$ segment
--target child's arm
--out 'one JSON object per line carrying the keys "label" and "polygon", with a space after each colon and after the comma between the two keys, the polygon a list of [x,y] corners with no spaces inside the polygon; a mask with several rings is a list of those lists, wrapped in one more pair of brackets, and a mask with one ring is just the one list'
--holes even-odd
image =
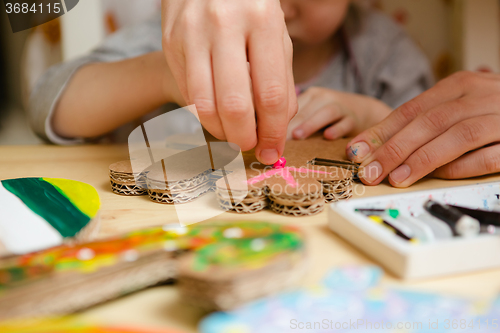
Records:
{"label": "child's arm", "polygon": [[150,112],[169,102],[183,103],[161,50],[141,56],[116,62],[104,63],[93,63],[79,69],[74,75],[56,105],[52,119],[52,128],[59,136],[72,138],[76,137],[89,138],[99,136],[109,132],[118,127]]}
{"label": "child's arm", "polygon": [[323,133],[326,139],[332,140],[351,135],[355,135],[377,124],[390,114],[392,109],[387,105],[379,100],[368,96],[350,93],[341,92],[325,88],[314,87],[309,89],[300,96],[298,100],[299,106],[299,112],[291,121],[288,128],[288,139],[304,139],[321,129],[328,126]]}

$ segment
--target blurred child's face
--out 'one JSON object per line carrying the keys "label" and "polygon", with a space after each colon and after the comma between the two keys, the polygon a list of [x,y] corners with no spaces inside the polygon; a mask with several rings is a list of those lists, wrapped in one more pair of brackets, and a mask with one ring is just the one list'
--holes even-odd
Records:
{"label": "blurred child's face", "polygon": [[311,46],[320,44],[331,38],[340,27],[344,20],[349,6],[350,0],[281,0],[281,5],[284,12],[289,34],[293,41],[295,46]]}

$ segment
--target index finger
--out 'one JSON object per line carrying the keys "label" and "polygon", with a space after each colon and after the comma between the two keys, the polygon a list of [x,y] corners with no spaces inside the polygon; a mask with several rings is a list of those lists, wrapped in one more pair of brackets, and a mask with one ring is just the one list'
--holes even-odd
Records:
{"label": "index finger", "polygon": [[254,112],[254,108],[252,100],[246,55],[245,41],[243,36],[229,32],[220,33],[220,38],[213,48],[212,55],[213,73],[214,79],[217,110],[222,124],[227,141],[238,145],[243,152],[254,148],[257,141],[257,137]]}
{"label": "index finger", "polygon": [[256,157],[264,164],[273,164],[282,156],[285,144],[287,127],[289,120],[289,93],[295,94],[295,90],[289,91],[294,84],[289,84],[288,79],[287,66],[290,61],[286,58],[282,27],[276,22],[261,27],[252,33],[249,40],[249,57],[253,88],[255,99],[257,119],[258,143],[256,149]]}
{"label": "index finger", "polygon": [[360,134],[348,143],[346,150],[347,155],[349,159],[357,163],[361,163],[365,160],[370,157],[372,153],[405,127],[419,115],[430,109],[434,108],[443,103],[451,101],[463,96],[464,92],[464,80],[466,80],[467,73],[457,73],[441,81],[431,88],[393,111],[388,117],[378,124]]}

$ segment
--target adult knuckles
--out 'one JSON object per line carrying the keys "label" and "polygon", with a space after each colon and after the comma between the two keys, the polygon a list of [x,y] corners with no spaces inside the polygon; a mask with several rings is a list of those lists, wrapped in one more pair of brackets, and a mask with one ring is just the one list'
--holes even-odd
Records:
{"label": "adult knuckles", "polygon": [[500,147],[496,149],[495,148],[494,153],[488,153],[483,155],[483,162],[486,172],[490,174],[491,173],[495,173],[500,172]]}
{"label": "adult knuckles", "polygon": [[285,139],[286,135],[287,134],[282,132],[271,127],[269,127],[264,129],[262,128],[258,131],[259,142],[264,142],[266,146],[270,146],[273,147],[278,144],[279,144]]}
{"label": "adult knuckles", "polygon": [[446,165],[438,170],[438,175],[440,178],[447,179],[456,179],[461,178],[462,175],[464,171],[464,167],[462,163],[453,162],[447,165]]}
{"label": "adult knuckles", "polygon": [[277,17],[281,11],[277,11],[276,1],[265,0],[241,1],[233,1],[221,0],[219,1],[213,1],[207,5],[207,13],[210,20],[215,26],[222,29],[229,28],[234,29],[235,24],[243,22],[251,22],[258,27],[275,23]]}
{"label": "adult knuckles", "polygon": [[477,73],[469,71],[462,71],[457,73],[456,73],[451,76],[450,79],[455,80],[461,87],[464,91],[466,93],[471,91],[471,89],[476,89],[484,83],[484,77],[481,76],[480,73]]}
{"label": "adult knuckles", "polygon": [[414,119],[424,111],[422,105],[418,102],[414,100],[411,100],[400,107],[398,111],[401,116],[406,121],[410,121]]}
{"label": "adult knuckles", "polygon": [[271,0],[254,0],[252,1],[248,1],[247,4],[250,7],[247,10],[249,17],[252,21],[260,26],[265,25],[273,24],[284,20],[284,14],[280,6],[279,1]]}
{"label": "adult knuckles", "polygon": [[413,161],[412,162],[413,165],[419,166],[419,168],[426,166],[430,166],[434,169],[438,168],[436,167],[438,166],[432,166],[432,163],[437,160],[437,152],[424,148],[421,148],[416,151],[412,157]]}
{"label": "adult knuckles", "polygon": [[470,71],[460,71],[451,75],[446,79],[443,81],[449,81],[465,83],[466,82],[474,75],[474,73]]}
{"label": "adult knuckles", "polygon": [[193,13],[188,12],[184,14],[178,19],[177,23],[177,27],[183,34],[184,35],[187,33],[193,33],[199,30],[200,25],[202,21],[197,13]]}
{"label": "adult knuckles", "polygon": [[434,132],[442,132],[450,118],[450,114],[447,109],[442,108],[438,110],[434,110],[427,112],[422,115],[422,120],[424,123],[425,127],[429,129]]}
{"label": "adult knuckles", "polygon": [[197,111],[199,116],[201,117],[208,116],[212,116],[216,114],[216,108],[215,101],[211,99],[207,98],[195,98],[193,102],[194,102]]}
{"label": "adult knuckles", "polygon": [[495,106],[495,111],[496,114],[500,113],[500,82],[497,83],[498,87],[490,94],[491,104],[489,105]]}
{"label": "adult knuckles", "polygon": [[259,105],[266,109],[270,109],[270,111],[280,111],[279,109],[284,106],[287,102],[288,97],[286,87],[280,84],[270,84],[261,91],[257,93],[257,99]]}
{"label": "adult knuckles", "polygon": [[237,17],[233,11],[231,6],[219,1],[216,1],[209,4],[207,11],[208,11],[207,15],[210,21],[215,27],[223,29],[228,28],[234,27],[234,19],[242,19]]}
{"label": "adult knuckles", "polygon": [[405,160],[407,155],[405,152],[404,147],[402,147],[400,143],[392,140],[386,143],[383,147],[381,154],[379,154],[377,158],[382,161],[389,161],[393,165],[399,165]]}
{"label": "adult knuckles", "polygon": [[456,125],[456,138],[458,142],[466,147],[472,146],[476,149],[476,145],[480,143],[482,135],[484,135],[486,128],[480,123],[476,121],[466,121],[460,123]]}
{"label": "adult knuckles", "polygon": [[233,120],[239,120],[245,118],[247,114],[251,108],[249,101],[242,96],[238,95],[230,95],[222,98],[218,105],[219,110],[222,115],[227,118]]}

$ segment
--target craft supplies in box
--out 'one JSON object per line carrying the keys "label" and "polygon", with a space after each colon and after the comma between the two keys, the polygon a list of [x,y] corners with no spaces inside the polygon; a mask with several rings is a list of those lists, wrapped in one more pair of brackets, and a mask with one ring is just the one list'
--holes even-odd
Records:
{"label": "craft supplies in box", "polygon": [[[500,238],[494,217],[481,218],[484,214],[496,216],[495,210],[500,211],[500,183],[487,183],[482,184],[414,192],[349,200],[332,204],[329,209],[329,226],[332,230],[377,261],[390,271],[399,277],[410,279],[425,278],[483,270],[500,266]],[[457,207],[463,212],[467,212],[467,207],[471,216],[465,215],[462,220],[452,205]]]}

